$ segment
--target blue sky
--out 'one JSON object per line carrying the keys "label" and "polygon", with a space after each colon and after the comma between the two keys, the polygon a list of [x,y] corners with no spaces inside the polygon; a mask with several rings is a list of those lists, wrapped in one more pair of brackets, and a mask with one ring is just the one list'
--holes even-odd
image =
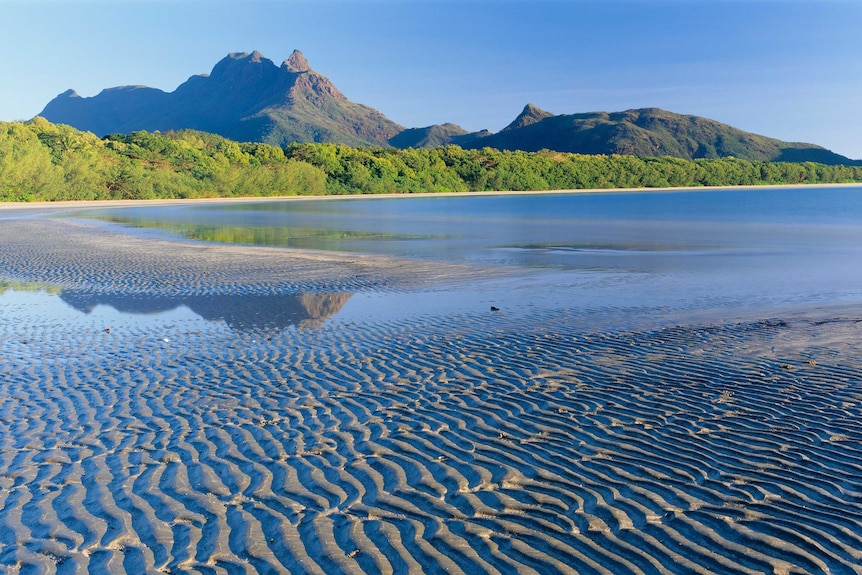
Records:
{"label": "blue sky", "polygon": [[71,87],[84,97],[117,85],[141,84],[171,91],[193,74],[206,73],[229,52],[258,50],[278,64],[297,48],[351,100],[374,107],[407,128],[452,121],[469,130],[501,130],[529,102],[556,114],[652,107],[709,117],[746,130],[786,140],[817,143],[854,159],[862,156],[862,0],[237,0],[0,0],[0,79],[0,120],[28,119],[38,114],[51,98]]}

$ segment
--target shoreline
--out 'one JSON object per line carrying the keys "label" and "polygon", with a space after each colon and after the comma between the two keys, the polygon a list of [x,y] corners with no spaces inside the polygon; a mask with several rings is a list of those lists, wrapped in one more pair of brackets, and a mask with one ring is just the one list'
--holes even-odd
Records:
{"label": "shoreline", "polygon": [[559,190],[450,192],[320,195],[266,196],[199,198],[117,200],[83,200],[23,202],[0,202],[0,211],[58,209],[101,208],[224,203],[255,203],[273,201],[299,201],[383,199],[447,197],[494,196],[549,195],[640,193],[644,194],[670,192],[724,191],[754,191],[766,189],[787,189],[849,187],[862,187],[862,183],[819,183],[815,184],[789,184],[742,186],[706,186],[643,188],[599,188]]}

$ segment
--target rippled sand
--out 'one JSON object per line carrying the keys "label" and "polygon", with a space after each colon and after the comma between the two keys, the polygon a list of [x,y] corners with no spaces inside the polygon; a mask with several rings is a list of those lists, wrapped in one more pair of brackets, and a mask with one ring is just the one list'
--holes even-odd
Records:
{"label": "rippled sand", "polygon": [[[575,317],[549,309],[517,314],[484,310],[355,324],[325,321],[347,298],[302,296],[300,306],[317,325],[216,322],[186,317],[141,322],[121,318],[108,327],[88,318],[75,323],[24,304],[9,305],[0,316],[0,566],[10,573],[614,573],[862,573],[862,321],[849,310],[811,313],[787,312],[736,321],[693,321],[640,329],[591,330]],[[212,246],[142,238],[43,218],[0,221],[0,277],[61,285],[83,309],[80,293],[180,298],[374,290],[409,291],[447,279],[470,284],[477,270],[371,258]]]}

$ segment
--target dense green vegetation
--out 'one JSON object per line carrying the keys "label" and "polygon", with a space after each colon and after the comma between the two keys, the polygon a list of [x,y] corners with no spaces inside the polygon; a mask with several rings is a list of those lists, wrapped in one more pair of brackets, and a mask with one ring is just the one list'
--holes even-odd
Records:
{"label": "dense green vegetation", "polygon": [[309,194],[326,194],[326,176],[321,170],[306,163],[288,159],[280,148],[257,143],[240,144],[212,134],[190,131],[163,134],[138,132],[127,135],[113,135],[101,140],[89,132],[82,132],[68,126],[52,124],[39,117],[27,123],[0,123],[0,201],[184,198]]}
{"label": "dense green vegetation", "polygon": [[724,186],[817,183],[862,182],[862,166],[831,166],[813,163],[755,162],[732,158],[687,160],[670,157],[653,158],[624,155],[586,155],[551,152],[500,151],[495,149],[467,150],[452,145],[431,149],[354,148],[335,144],[295,144],[287,148],[288,157],[304,161],[322,169],[327,174],[327,191],[332,194],[401,192],[448,192],[504,190],[534,190],[698,186]]}
{"label": "dense green vegetation", "polygon": [[453,145],[430,149],[357,148],[336,144],[294,144],[285,149],[259,143],[238,143],[213,134],[191,131],[160,133],[137,132],[101,138],[38,118],[28,122],[0,123],[0,201],[181,198],[378,193],[459,192],[490,190],[540,190],[561,189],[862,182],[862,167],[782,162],[754,162],[732,158],[688,160],[668,157],[655,158],[621,155],[597,156],[549,152],[498,151],[493,149],[467,150]]}

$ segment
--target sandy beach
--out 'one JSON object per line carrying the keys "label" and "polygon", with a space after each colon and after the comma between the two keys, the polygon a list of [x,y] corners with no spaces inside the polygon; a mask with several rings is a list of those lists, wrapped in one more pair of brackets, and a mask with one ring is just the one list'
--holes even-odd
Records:
{"label": "sandy beach", "polygon": [[197,243],[123,232],[119,228],[45,216],[71,206],[0,208],[0,285],[18,296],[0,301],[0,560],[6,573],[686,573],[862,573],[862,313],[853,306],[775,308],[726,317],[693,317],[610,330],[556,308],[489,311],[488,307],[393,319],[329,320],[363,293],[409,295],[480,290],[483,281],[510,280],[515,271],[362,255]]}
{"label": "sandy beach", "polygon": [[217,204],[269,202],[275,200],[284,201],[359,200],[371,198],[407,198],[468,196],[546,195],[651,193],[729,190],[760,190],[774,188],[787,189],[850,188],[859,187],[860,183],[826,183],[822,184],[794,184],[747,186],[704,186],[682,187],[628,188],[599,188],[533,191],[496,191],[446,192],[375,194],[278,196],[178,199],[132,200],[43,201],[29,202],[0,202],[0,211],[23,213],[59,211],[115,207],[149,206],[195,204]]}

